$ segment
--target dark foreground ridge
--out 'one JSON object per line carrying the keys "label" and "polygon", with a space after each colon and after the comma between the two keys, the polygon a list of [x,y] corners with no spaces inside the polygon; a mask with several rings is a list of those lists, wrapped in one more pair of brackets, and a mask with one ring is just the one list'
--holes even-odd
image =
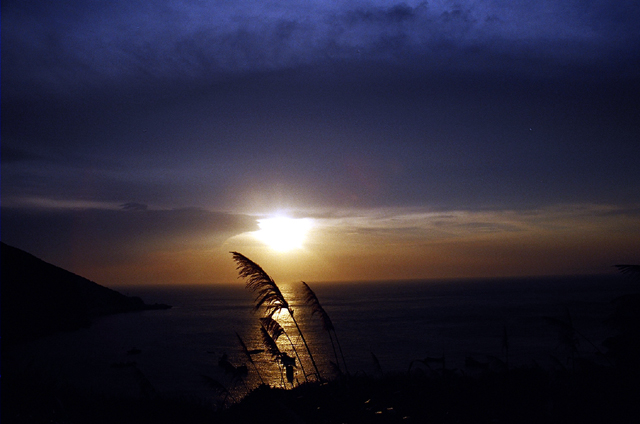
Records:
{"label": "dark foreground ridge", "polygon": [[389,375],[382,377],[357,376],[322,384],[307,384],[292,390],[272,389],[263,386],[255,390],[239,403],[220,413],[218,418],[220,423],[270,423],[289,422],[312,423],[598,423],[606,422],[627,423],[635,422],[640,412],[638,402],[639,384],[633,376],[602,367],[571,372],[550,372],[532,366],[501,373],[488,373],[474,376],[457,373],[435,375],[419,373]]}
{"label": "dark foreground ridge", "polygon": [[58,267],[45,262],[28,253],[1,242],[1,308],[2,312],[1,331],[3,344],[25,341],[61,331],[78,329],[90,325],[92,318],[117,313],[139,311],[153,309],[169,309],[169,305],[159,304],[147,305],[138,297],[130,297],[105,287]]}
{"label": "dark foreground ridge", "polygon": [[585,368],[573,371],[564,370],[548,371],[533,366],[497,373],[493,372],[473,376],[460,373],[425,373],[417,372],[374,377],[364,375],[345,377],[326,383],[307,383],[289,390],[260,386],[240,401],[222,410],[192,399],[160,396],[152,393],[136,398],[99,395],[80,391],[55,381],[35,375],[17,380],[3,396],[3,423],[75,423],[162,424],[185,423],[189,424],[298,423],[338,424],[381,423],[487,424],[502,423],[537,424],[636,423],[640,412],[640,385],[638,376],[607,367]]}

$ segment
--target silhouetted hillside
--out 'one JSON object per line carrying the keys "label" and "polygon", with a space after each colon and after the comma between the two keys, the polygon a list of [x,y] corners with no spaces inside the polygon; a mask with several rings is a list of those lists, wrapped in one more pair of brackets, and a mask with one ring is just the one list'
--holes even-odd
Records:
{"label": "silhouetted hillside", "polygon": [[123,312],[169,308],[169,305],[146,305],[139,297],[128,297],[114,290],[104,287],[68,271],[45,262],[22,250],[1,243],[1,334],[4,343],[28,340],[62,330],[74,330],[89,325],[93,317]]}

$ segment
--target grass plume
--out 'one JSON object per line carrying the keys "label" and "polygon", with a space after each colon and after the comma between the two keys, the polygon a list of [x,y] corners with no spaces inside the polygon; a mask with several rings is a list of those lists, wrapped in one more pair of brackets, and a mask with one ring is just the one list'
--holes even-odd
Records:
{"label": "grass plume", "polygon": [[308,377],[297,350],[294,343],[284,329],[276,320],[271,317],[264,317],[260,319],[263,329],[265,329],[274,341],[277,341],[280,336],[285,335],[289,342],[299,362],[305,378],[305,381],[308,381]]}
{"label": "grass plume", "polygon": [[[328,314],[321,304],[315,292],[310,288],[308,284],[302,281],[303,290],[305,303],[310,306],[313,315],[317,314],[321,321],[324,330],[328,332],[334,354],[338,371],[340,371],[339,361],[335,345],[337,344],[340,352],[345,371],[348,375],[348,370],[341,346],[336,334],[334,326]],[[335,337],[335,343],[333,342]]]}
{"label": "grass plume", "polygon": [[266,350],[272,357],[272,359],[277,360],[281,357],[282,353],[277,345],[276,341],[273,338],[265,328],[261,326],[261,333],[263,344]]}
{"label": "grass plume", "polygon": [[312,315],[318,314],[321,320],[323,327],[324,331],[332,331],[335,329],[331,320],[327,313],[321,305],[319,300],[317,296],[314,291],[310,288],[308,284],[302,281],[305,302],[311,307],[312,311]]}
{"label": "grass plume", "polygon": [[284,380],[283,375],[282,360],[283,354],[278,347],[276,342],[266,329],[262,326],[260,327],[263,344],[266,350],[272,357],[278,366],[281,376],[281,383],[284,388]]}
{"label": "grass plume", "polygon": [[279,337],[286,333],[282,327],[276,320],[271,317],[264,317],[259,319],[262,326],[269,334],[274,341],[277,341]]}
{"label": "grass plume", "polygon": [[261,349],[249,350],[240,335],[237,332],[235,333],[237,337],[242,350],[245,355],[249,361],[253,366],[257,374],[260,379],[262,384],[266,384],[265,383],[252,357],[252,355],[257,354],[263,352]]}
{"label": "grass plume", "polygon": [[619,264],[615,265],[615,266],[620,272],[633,278],[637,280],[638,281],[640,281],[640,265]]}
{"label": "grass plume", "polygon": [[564,320],[558,318],[545,316],[544,319],[547,323],[553,326],[558,330],[559,340],[560,344],[564,346],[569,352],[569,358],[573,370],[575,367],[575,360],[578,350],[579,343],[581,338],[594,348],[600,357],[605,357],[610,364],[612,363],[593,342],[574,327],[568,308],[566,311],[566,316]]}
{"label": "grass plume", "polygon": [[266,311],[266,315],[270,317],[283,309],[287,309],[291,315],[292,312],[288,303],[273,279],[257,264],[238,252],[231,252],[237,264],[237,269],[239,272],[239,277],[247,279],[246,287],[257,294],[255,301],[255,309],[258,310],[263,306]]}
{"label": "grass plume", "polygon": [[266,316],[272,318],[274,314],[286,309],[294,324],[307,351],[310,359],[314,368],[318,379],[322,379],[314,358],[302,331],[295,317],[292,309],[275,282],[259,265],[240,253],[232,251],[233,258],[237,265],[237,269],[239,273],[239,277],[247,279],[246,287],[254,292],[257,292],[254,309],[259,311],[262,306],[266,312]]}

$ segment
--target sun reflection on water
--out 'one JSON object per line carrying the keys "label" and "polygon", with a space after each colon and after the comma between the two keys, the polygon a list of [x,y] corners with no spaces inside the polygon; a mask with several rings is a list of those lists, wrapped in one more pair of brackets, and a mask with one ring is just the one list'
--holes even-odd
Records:
{"label": "sun reflection on water", "polygon": [[[316,317],[311,314],[300,295],[298,284],[280,284],[279,286],[297,321],[321,374],[321,378],[328,379],[334,370],[331,361],[332,357],[328,337],[324,332]],[[274,387],[292,388],[284,374],[284,370],[279,362],[275,360],[267,350],[262,339],[259,320],[260,312],[256,314],[255,325],[245,330],[243,337],[245,343],[249,351],[260,350],[263,351],[252,356],[255,368],[244,355],[236,356],[239,363],[246,363],[248,370],[246,380],[248,388],[255,388],[261,384],[261,377],[265,384]],[[288,310],[283,309],[272,316],[277,321],[287,334],[279,337],[276,343],[280,351],[295,359],[295,364],[293,376],[293,385],[302,384],[306,381],[317,381],[314,368],[301,336]],[[291,344],[295,346],[296,354]]]}

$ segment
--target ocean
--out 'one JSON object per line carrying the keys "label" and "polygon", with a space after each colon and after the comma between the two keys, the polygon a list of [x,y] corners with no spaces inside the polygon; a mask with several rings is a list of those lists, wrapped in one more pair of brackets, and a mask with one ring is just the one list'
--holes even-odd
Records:
{"label": "ocean", "polygon": [[[459,372],[474,372],[465,365],[467,357],[482,363],[508,362],[510,366],[536,365],[549,368],[567,365],[569,354],[557,328],[546,317],[569,321],[581,335],[577,351],[580,357],[600,361],[596,350],[605,338],[614,333],[603,322],[613,309],[611,301],[618,296],[639,291],[636,283],[622,275],[432,281],[401,281],[349,283],[309,283],[332,320],[350,373],[378,374],[408,371],[410,365],[425,372],[432,372],[425,364],[411,361],[428,358],[444,358],[444,367]],[[55,335],[27,344],[9,353],[11,363],[46,369],[54,381],[81,387],[90,391],[138,396],[153,392],[213,402],[220,397],[203,376],[207,376],[221,383],[237,399],[260,383],[258,374],[244,355],[236,334],[240,335],[248,349],[262,349],[257,312],[253,311],[253,295],[240,280],[236,285],[141,287],[117,288],[123,294],[141,296],[148,303],[169,303],[173,309],[113,315],[96,320],[90,328]],[[290,303],[322,376],[333,376],[335,357],[328,335],[303,303],[298,284],[280,284],[281,291]],[[274,386],[282,384],[281,373],[266,352],[252,356],[263,380]],[[313,374],[313,366],[290,319],[285,312],[278,317],[303,359],[304,373]],[[248,364],[249,371],[244,381],[234,379],[217,364],[224,354],[233,365]],[[304,381],[302,366],[295,369],[295,379]],[[278,342],[282,350],[290,350],[283,336]],[[442,362],[430,362],[431,370],[442,369]]]}

